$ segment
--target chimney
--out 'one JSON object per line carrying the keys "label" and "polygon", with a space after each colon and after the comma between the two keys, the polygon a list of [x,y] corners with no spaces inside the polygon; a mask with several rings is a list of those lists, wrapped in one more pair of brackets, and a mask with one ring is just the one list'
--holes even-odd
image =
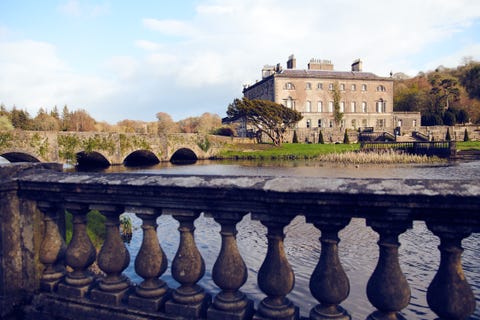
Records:
{"label": "chimney", "polygon": [[312,58],[308,64],[308,69],[311,70],[319,70],[332,71],[333,69],[333,65],[331,61],[330,60],[314,59]]}
{"label": "chimney", "polygon": [[287,69],[296,69],[296,60],[293,54],[289,56],[287,63]]}
{"label": "chimney", "polygon": [[356,60],[352,63],[351,68],[352,72],[361,72],[362,70],[362,61],[359,59]]}

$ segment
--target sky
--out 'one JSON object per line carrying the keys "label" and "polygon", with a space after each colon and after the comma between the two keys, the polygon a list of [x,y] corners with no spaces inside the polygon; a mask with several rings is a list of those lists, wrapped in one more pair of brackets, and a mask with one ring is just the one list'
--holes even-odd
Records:
{"label": "sky", "polygon": [[454,67],[463,64],[466,57],[480,62],[480,1],[476,0],[362,0],[325,1],[321,0],[137,0],[0,0],[0,104],[26,110],[34,117],[41,108],[50,110],[56,105],[60,111],[66,104],[70,110],[85,109],[94,119],[112,124],[125,119],[155,121],[157,112],[167,112],[175,121],[209,112],[224,116],[229,103],[242,96],[243,86],[261,79],[262,66],[280,63],[284,68],[289,55],[295,54],[298,69],[305,69],[311,58],[332,60],[336,70],[347,71],[354,60],[361,58],[364,70],[384,77],[400,71],[414,77],[419,72],[433,70],[439,66]]}

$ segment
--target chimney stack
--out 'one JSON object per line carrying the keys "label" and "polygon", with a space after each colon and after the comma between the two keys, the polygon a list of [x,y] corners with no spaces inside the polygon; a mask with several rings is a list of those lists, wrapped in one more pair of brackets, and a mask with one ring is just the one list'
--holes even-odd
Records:
{"label": "chimney stack", "polygon": [[287,63],[287,69],[296,69],[296,60],[293,54],[289,56]]}
{"label": "chimney stack", "polygon": [[352,72],[361,72],[362,70],[362,61],[359,59],[356,60],[352,63],[351,68]]}

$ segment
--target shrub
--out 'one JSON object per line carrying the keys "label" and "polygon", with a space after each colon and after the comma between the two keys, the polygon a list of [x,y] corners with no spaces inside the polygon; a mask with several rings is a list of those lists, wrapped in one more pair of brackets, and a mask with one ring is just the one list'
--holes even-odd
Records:
{"label": "shrub", "polygon": [[450,132],[448,127],[447,130],[445,138],[446,141],[451,141],[451,137]]}
{"label": "shrub", "polygon": [[298,138],[297,133],[298,132],[294,131],[293,136],[292,143],[298,143]]}
{"label": "shrub", "polygon": [[345,144],[349,144],[350,142],[349,143],[349,138],[348,133],[346,128],[345,130],[343,142]]}
{"label": "shrub", "polygon": [[320,144],[324,144],[324,142],[325,144],[323,135],[322,131],[319,131],[318,143]]}

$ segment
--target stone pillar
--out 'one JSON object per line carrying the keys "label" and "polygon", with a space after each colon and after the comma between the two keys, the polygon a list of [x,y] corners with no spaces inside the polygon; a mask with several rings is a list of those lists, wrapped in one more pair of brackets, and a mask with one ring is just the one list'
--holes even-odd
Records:
{"label": "stone pillar", "polygon": [[457,226],[447,223],[439,223],[427,222],[427,226],[434,234],[440,238],[440,244],[439,248],[441,255],[439,268],[430,285],[427,292],[427,301],[430,307],[439,317],[439,319],[467,319],[475,310],[475,298],[471,288],[464,275],[461,260],[461,256],[463,249],[461,245],[461,241],[470,235],[472,231],[470,227],[466,226]]}
{"label": "stone pillar", "polygon": [[216,285],[221,288],[221,292],[217,294],[212,304],[208,310],[208,319],[224,320],[222,319],[239,320],[250,319],[253,314],[253,301],[247,298],[246,295],[239,290],[246,282],[248,275],[246,266],[241,256],[237,246],[236,237],[237,232],[236,225],[242,218],[244,214],[236,214],[216,212],[212,214],[214,218],[221,226],[222,245],[219,255],[213,267],[212,273],[212,277]]}
{"label": "stone pillar", "polygon": [[38,207],[44,214],[44,223],[45,229],[43,238],[40,249],[39,256],[41,263],[46,267],[42,274],[40,285],[41,290],[48,292],[53,292],[56,290],[58,283],[65,277],[65,268],[64,263],[66,247],[65,241],[60,232],[58,224],[59,220],[58,214],[65,214],[63,209],[59,208],[54,204],[43,202],[39,202]]}
{"label": "stone pillar", "polygon": [[95,261],[96,255],[96,251],[87,233],[87,213],[90,211],[88,205],[82,204],[69,203],[64,206],[66,210],[73,214],[73,233],[71,241],[66,250],[65,260],[67,265],[71,267],[73,271],[67,274],[66,278],[58,286],[58,293],[65,296],[73,298],[83,298],[90,288],[94,278],[87,269]]}
{"label": "stone pillar", "polygon": [[90,208],[98,210],[108,218],[105,223],[106,233],[106,238],[98,255],[97,263],[99,268],[106,274],[98,280],[98,286],[91,291],[91,298],[95,301],[106,304],[115,305],[119,305],[124,297],[130,285],[128,278],[121,273],[128,267],[130,260],[130,255],[121,238],[119,228],[119,217],[124,211],[124,207],[110,206],[93,206]]}
{"label": "stone pillar", "polygon": [[293,288],[295,281],[294,274],[285,254],[283,241],[284,237],[283,228],[291,222],[291,217],[276,217],[274,221],[270,221],[270,217],[266,220],[260,219],[261,223],[267,227],[268,231],[267,235],[268,241],[268,245],[266,257],[258,273],[258,284],[260,289],[268,296],[261,301],[255,314],[253,319],[279,319],[288,320],[299,319],[299,309],[286,297]]}
{"label": "stone pillar", "polygon": [[194,236],[194,220],[198,218],[201,213],[190,211],[175,211],[173,216],[180,224],[178,229],[180,233],[180,241],[178,250],[172,263],[171,272],[174,279],[180,283],[180,287],[174,290],[172,294],[172,300],[166,301],[165,308],[166,313],[191,318],[201,318],[206,316],[207,309],[211,302],[211,298],[197,282],[202,278],[205,272],[205,263],[195,243]]}
{"label": "stone pillar", "polygon": [[317,265],[310,279],[310,290],[312,294],[320,303],[310,310],[310,319],[315,320],[337,319],[342,320],[349,320],[351,317],[346,310],[341,307],[340,303],[348,297],[350,289],[349,280],[340,262],[338,254],[338,244],[340,240],[338,237],[338,232],[350,223],[350,218],[343,218],[333,219],[307,216],[307,222],[313,222],[316,228],[321,231],[320,243],[321,241],[321,254]]}
{"label": "stone pillar", "polygon": [[399,312],[409,304],[411,292],[407,280],[400,267],[398,256],[398,249],[400,245],[397,237],[411,227],[412,223],[408,221],[381,221],[373,220],[367,220],[367,225],[379,234],[380,238],[378,242],[379,248],[379,256],[377,265],[367,284],[367,296],[372,305],[378,309],[367,318],[371,320],[383,320],[404,319]]}
{"label": "stone pillar", "polygon": [[159,243],[156,230],[157,226],[156,220],[161,215],[161,211],[157,209],[152,209],[140,208],[136,211],[138,217],[142,219],[143,239],[141,246],[135,261],[135,272],[145,280],[135,287],[135,294],[129,296],[129,305],[135,308],[154,312],[163,309],[165,302],[168,297],[169,288],[159,277],[166,271],[168,264],[167,258]]}

